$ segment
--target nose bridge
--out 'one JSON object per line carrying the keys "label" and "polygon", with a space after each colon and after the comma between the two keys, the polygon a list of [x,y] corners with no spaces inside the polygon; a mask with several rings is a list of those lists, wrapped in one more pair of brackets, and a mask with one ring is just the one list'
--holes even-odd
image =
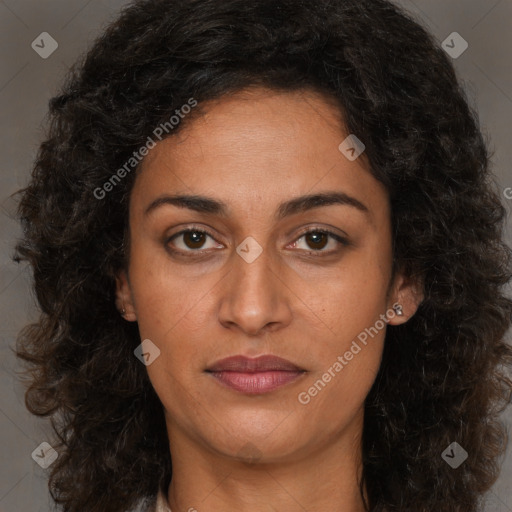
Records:
{"label": "nose bridge", "polygon": [[[245,300],[251,302],[258,300],[265,297],[267,304],[270,297],[273,296],[272,289],[272,279],[275,275],[272,269],[268,252],[262,250],[262,253],[253,260],[249,262],[240,257],[236,261],[234,269],[236,276],[235,281],[236,293]],[[240,286],[236,286],[236,282],[240,282]]]}
{"label": "nose bridge", "polygon": [[226,326],[235,324],[241,329],[250,334],[256,334],[271,324],[275,326],[289,322],[290,313],[284,288],[280,280],[276,276],[276,272],[272,267],[272,259],[270,254],[252,240],[246,240],[237,247],[237,254],[233,254],[232,269],[228,276],[227,293],[223,294],[219,320]]}

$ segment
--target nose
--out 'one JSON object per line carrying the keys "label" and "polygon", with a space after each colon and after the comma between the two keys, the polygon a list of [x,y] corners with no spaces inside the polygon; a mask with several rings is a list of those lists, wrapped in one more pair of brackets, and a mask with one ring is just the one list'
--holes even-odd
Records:
{"label": "nose", "polygon": [[226,276],[219,312],[219,321],[225,328],[238,329],[247,335],[254,336],[268,332],[273,332],[289,325],[292,315],[290,307],[290,292],[284,283],[277,268],[272,268],[272,260],[264,249],[260,256],[253,261],[249,263],[234,252],[231,270]]}

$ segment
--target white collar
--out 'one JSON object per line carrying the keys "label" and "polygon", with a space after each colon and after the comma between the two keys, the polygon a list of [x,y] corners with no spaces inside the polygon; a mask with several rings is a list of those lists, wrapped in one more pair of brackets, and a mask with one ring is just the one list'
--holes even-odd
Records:
{"label": "white collar", "polygon": [[157,498],[156,509],[155,507],[155,512],[172,512],[167,505],[166,502],[167,501],[162,491],[159,491]]}

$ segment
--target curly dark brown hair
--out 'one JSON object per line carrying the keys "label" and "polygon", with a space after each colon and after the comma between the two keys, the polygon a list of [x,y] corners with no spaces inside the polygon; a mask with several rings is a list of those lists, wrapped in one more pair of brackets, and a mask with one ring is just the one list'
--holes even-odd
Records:
{"label": "curly dark brown hair", "polygon": [[[424,281],[424,299],[415,316],[404,325],[388,328],[381,368],[365,403],[362,488],[368,488],[368,511],[469,512],[478,510],[482,497],[496,479],[508,436],[498,416],[511,399],[512,350],[504,338],[511,321],[512,303],[503,290],[512,277],[510,249],[503,242],[504,209],[490,167],[489,149],[450,60],[436,40],[407,13],[385,0],[140,0],[129,4],[73,69],[60,93],[50,101],[48,136],[40,146],[30,182],[22,192],[19,214],[24,230],[14,258],[31,263],[41,316],[19,334],[17,352],[27,366],[31,382],[26,394],[27,408],[36,415],[50,416],[58,439],[60,456],[51,468],[50,491],[65,512],[122,512],[169,485],[172,469],[162,405],[150,383],[144,366],[132,354],[140,339],[137,324],[123,321],[115,306],[115,277],[127,264],[127,211],[136,168],[103,195],[102,187],[164,121],[192,97],[200,104],[255,84],[283,92],[311,88],[336,101],[348,129],[364,141],[373,176],[387,186],[392,208],[394,266]],[[455,440],[470,454],[464,464],[454,471],[440,455]],[[193,116],[180,123],[168,136],[179,131]]]}

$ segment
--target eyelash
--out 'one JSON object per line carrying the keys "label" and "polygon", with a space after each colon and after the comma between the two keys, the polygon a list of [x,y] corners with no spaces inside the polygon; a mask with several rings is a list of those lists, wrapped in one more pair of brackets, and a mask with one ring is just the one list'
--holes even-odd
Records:
{"label": "eyelash", "polygon": [[[165,241],[166,246],[170,252],[188,257],[196,257],[200,256],[209,250],[191,249],[185,251],[178,249],[174,249],[169,246],[170,242],[182,235],[189,233],[198,233],[206,235],[216,241],[214,236],[208,231],[201,228],[196,228],[192,227],[174,234]],[[345,238],[331,231],[321,228],[311,228],[301,233],[295,240],[293,243],[297,243],[303,237],[311,233],[317,233],[326,235],[332,238],[345,247],[349,246],[350,242]],[[309,255],[313,255],[315,257],[321,257],[325,255],[335,254],[336,250],[327,251],[321,250],[301,250]]]}

